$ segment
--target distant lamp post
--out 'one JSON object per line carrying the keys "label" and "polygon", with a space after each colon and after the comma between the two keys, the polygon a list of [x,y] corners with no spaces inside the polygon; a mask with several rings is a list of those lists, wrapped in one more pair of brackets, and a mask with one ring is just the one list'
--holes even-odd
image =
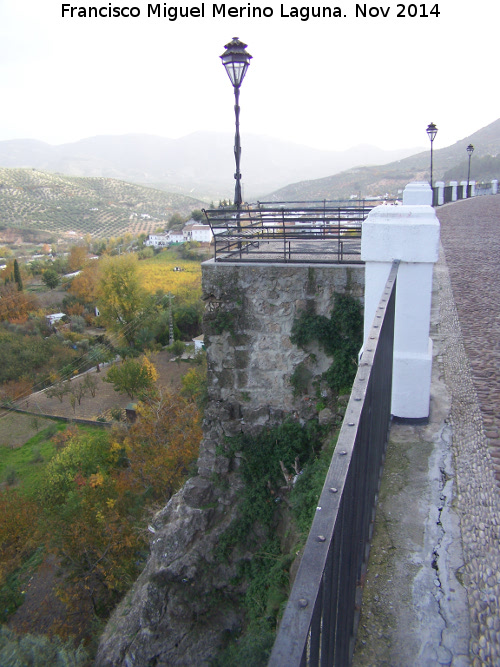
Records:
{"label": "distant lamp post", "polygon": [[468,154],[468,167],[467,188],[467,199],[469,196],[470,177],[471,159],[472,155],[474,151],[474,146],[471,144],[469,144],[466,149],[466,150]]}
{"label": "distant lamp post", "polygon": [[225,51],[220,57],[233,86],[235,98],[235,123],[236,127],[234,151],[236,167],[236,171],[234,177],[236,179],[234,203],[236,207],[238,213],[242,204],[241,185],[240,160],[241,152],[239,125],[239,115],[240,111],[239,102],[239,90],[250,63],[251,55],[246,52],[247,45],[243,43],[235,36],[230,43],[225,45]]}
{"label": "distant lamp post", "polygon": [[430,158],[430,184],[432,190],[433,184],[433,143],[437,133],[438,129],[434,123],[430,123],[426,129],[428,135],[431,143]]}

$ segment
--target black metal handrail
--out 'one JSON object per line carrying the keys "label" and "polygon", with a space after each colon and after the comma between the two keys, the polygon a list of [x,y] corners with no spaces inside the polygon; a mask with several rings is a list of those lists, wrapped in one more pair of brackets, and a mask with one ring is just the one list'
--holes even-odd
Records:
{"label": "black metal handrail", "polygon": [[360,263],[361,225],[373,207],[382,203],[361,200],[354,202],[328,202],[316,202],[261,202],[238,209],[230,208],[203,210],[214,237],[215,261],[280,262]]}
{"label": "black metal handrail", "polygon": [[394,327],[395,287],[399,262],[394,262],[361,358],[343,423],[300,564],[267,667],[339,666],[346,667],[351,661],[360,602],[362,576],[365,570],[379,484],[391,415],[392,364]]}

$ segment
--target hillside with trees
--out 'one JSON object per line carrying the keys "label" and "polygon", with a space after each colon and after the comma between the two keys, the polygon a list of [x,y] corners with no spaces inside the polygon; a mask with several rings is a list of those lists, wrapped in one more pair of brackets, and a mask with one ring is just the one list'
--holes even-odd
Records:
{"label": "hillside with trees", "polygon": [[[200,248],[191,248],[194,258],[184,260],[178,250],[116,254],[115,242],[104,246],[101,258],[92,257],[87,244],[74,245],[58,257],[38,259],[26,265],[5,247],[2,253],[11,255],[0,274],[0,522],[0,632],[0,664],[20,664],[36,655],[37,664],[88,665],[103,623],[142,569],[148,552],[148,522],[153,511],[179,489],[196,460],[201,436],[201,422],[205,393],[206,364],[202,353],[189,362],[170,363],[179,382],[164,387],[154,354],[169,344],[169,321],[176,337],[170,356],[182,354],[192,337],[199,334],[203,307],[199,299],[201,289]],[[105,385],[109,394],[116,394],[118,408],[100,416],[94,407],[93,426],[49,419],[42,413],[78,416],[86,401],[103,409]],[[135,422],[125,422],[123,406],[132,399],[136,402]],[[52,322],[47,318],[56,304],[66,315]],[[42,279],[48,274],[57,277],[56,286]],[[98,422],[113,422],[104,429]]]}
{"label": "hillside with trees", "polygon": [[[325,178],[293,183],[262,198],[267,201],[290,201],[336,199],[347,199],[352,196],[370,197],[375,196],[386,196],[395,197],[410,181],[428,181],[430,177],[430,151],[426,151],[385,165],[356,167]],[[498,165],[498,156],[500,152],[500,119],[486,127],[446,148],[439,149],[439,133],[434,144],[433,177],[434,181],[452,178],[460,180],[467,177],[467,166],[468,162],[466,148],[471,142],[475,148],[472,163],[471,179],[487,181],[500,176]]]}
{"label": "hillside with trees", "polygon": [[168,220],[175,212],[185,217],[192,209],[199,209],[203,202],[181,195],[107,178],[82,178],[51,174],[30,169],[16,169],[0,168],[0,239],[21,237],[25,240],[44,241],[56,240],[60,236],[82,236],[89,234],[95,238],[106,238],[119,236],[128,232],[137,235],[141,233],[148,234],[162,224],[166,226]]}

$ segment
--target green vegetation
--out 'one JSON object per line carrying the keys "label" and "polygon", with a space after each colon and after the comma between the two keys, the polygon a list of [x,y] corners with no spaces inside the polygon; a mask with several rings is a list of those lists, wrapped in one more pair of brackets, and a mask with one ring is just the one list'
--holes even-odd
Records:
{"label": "green vegetation", "polygon": [[65,642],[56,637],[51,640],[47,637],[28,634],[22,636],[18,636],[7,628],[0,628],[0,664],[4,667],[40,667],[44,666],[59,667],[85,667],[88,663],[88,657],[82,646],[75,649],[71,641]]}
{"label": "green vegetation", "polygon": [[[252,559],[239,562],[239,580],[246,583],[246,592],[241,601],[246,613],[246,625],[240,636],[230,637],[228,647],[213,663],[214,667],[224,667],[236,664],[260,666],[266,664],[274,639],[276,624],[289,592],[289,569],[307,536],[323,485],[335,444],[335,439],[330,437],[324,444],[325,431],[314,420],[303,426],[293,421],[285,421],[281,426],[264,430],[257,437],[243,436],[229,440],[226,454],[233,457],[237,452],[240,463],[239,472],[245,483],[244,492],[239,515],[219,541],[217,557],[223,560],[238,552],[253,551]],[[287,535],[280,533],[280,526],[289,525]]]}
{"label": "green vegetation", "polygon": [[54,289],[58,286],[60,282],[60,278],[58,273],[53,269],[46,269],[42,275],[42,279],[45,285],[50,289]]}
{"label": "green vegetation", "polygon": [[[331,389],[338,392],[351,386],[357,370],[357,356],[362,343],[362,315],[360,302],[348,295],[338,294],[330,318],[321,315],[317,315],[310,311],[303,311],[293,323],[291,337],[291,342],[305,350],[314,339],[318,342],[328,356],[333,357],[332,366],[324,373],[324,378]],[[298,391],[303,387],[305,370],[296,370],[293,376],[296,390]]]}
{"label": "green vegetation", "polygon": [[152,363],[145,356],[140,360],[132,358],[124,360],[121,364],[114,365],[110,368],[104,381],[112,383],[115,391],[122,393],[126,393],[132,400],[136,397],[152,390],[157,379],[157,374]]}
{"label": "green vegetation", "polygon": [[[0,420],[0,622],[10,622],[19,606],[33,604],[27,596],[41,580],[55,581],[43,601],[49,611],[25,621],[28,631],[46,630],[50,636],[77,637],[89,642],[143,566],[147,551],[146,517],[180,488],[196,460],[201,436],[201,412],[207,398],[205,355],[199,355],[179,394],[155,386],[156,370],[147,356],[138,358],[144,350],[157,350],[168,342],[171,315],[176,339],[189,340],[200,333],[203,305],[199,299],[201,291],[200,248],[195,244],[185,248],[143,254],[144,260],[132,253],[143,241],[128,234],[96,242],[89,234],[75,245],[55,245],[59,234],[69,230],[94,231],[85,222],[96,217],[96,235],[103,236],[104,216],[112,210],[125,210],[124,225],[108,231],[122,232],[141,220],[142,233],[150,230],[154,215],[140,216],[156,197],[143,196],[143,188],[96,179],[63,179],[28,170],[0,170],[0,210],[5,211],[0,230],[3,241],[6,268],[0,274],[0,402],[9,409],[16,404],[25,409],[37,410],[33,389],[49,388],[47,393],[62,403],[68,393],[73,409],[86,393],[96,393],[96,375],[87,375],[80,382],[68,382],[69,377],[121,354],[123,362],[112,367],[108,376],[117,391],[141,396],[136,423],[116,426],[116,431],[77,427],[4,411]],[[20,661],[29,647],[35,664],[78,664],[82,654],[64,653],[66,646],[41,636],[23,639],[5,635],[0,641],[0,664],[8,664],[5,651]],[[28,250],[39,255],[30,265],[21,263],[21,249],[15,246],[18,237],[45,245]],[[167,205],[156,218],[155,227],[177,210]],[[60,311],[67,315],[50,327],[45,315]],[[105,324],[114,335],[113,342],[95,328]],[[158,193],[158,208],[170,195]],[[105,257],[90,260],[89,253],[105,253]],[[93,308],[99,303],[101,314],[96,316]],[[81,271],[77,276],[64,276],[71,271]],[[56,211],[50,222],[44,215]]]}
{"label": "green vegetation", "polygon": [[40,482],[40,472],[56,453],[56,449],[54,443],[51,439],[57,432],[65,429],[66,425],[59,422],[54,422],[49,427],[45,428],[27,441],[22,447],[8,448],[4,446],[0,448],[0,482],[6,482],[10,487],[8,477],[12,470],[15,474],[15,483],[19,485],[19,492],[30,497],[37,494]]}
{"label": "green vegetation", "polygon": [[193,209],[199,208],[201,202],[182,195],[173,194],[147,187],[105,178],[78,178],[46,173],[31,169],[18,169],[0,168],[0,209],[2,213],[2,228],[29,232],[33,238],[47,239],[52,235],[68,233],[90,234],[95,238],[107,238],[121,235],[127,231],[134,233],[151,233],[162,221],[166,222],[175,213],[185,216]]}
{"label": "green vegetation", "polygon": [[103,622],[139,573],[147,552],[147,542],[143,528],[145,517],[155,503],[167,501],[182,484],[197,454],[201,437],[200,414],[194,401],[174,394],[165,389],[150,393],[145,403],[138,405],[139,419],[128,428],[112,432],[92,427],[79,427],[54,424],[40,432],[21,447],[14,448],[0,447],[0,473],[4,479],[0,493],[0,622],[5,622],[23,603],[27,582],[36,577],[38,568],[51,555],[60,569],[57,597],[66,611],[63,618],[53,618],[50,632],[66,637],[83,636],[89,638],[96,623]]}
{"label": "green vegetation", "polygon": [[[74,348],[64,344],[64,340],[56,336],[45,337],[46,323],[42,320],[31,319],[24,325],[0,325],[0,384],[12,383],[14,388],[12,393],[8,392],[8,387],[4,386],[4,393],[7,401],[17,395],[24,395],[21,389],[16,395],[16,387],[23,378],[40,389],[50,384],[50,374],[53,369],[64,369],[77,361],[81,355]],[[28,395],[32,391],[28,388]]]}
{"label": "green vegetation", "polygon": [[[489,182],[493,178],[499,178],[500,174],[500,156],[485,155],[481,156],[473,156],[471,162],[471,180],[478,182]],[[464,160],[444,173],[443,180],[447,183],[452,180],[459,182],[467,180],[469,161],[465,157]]]}

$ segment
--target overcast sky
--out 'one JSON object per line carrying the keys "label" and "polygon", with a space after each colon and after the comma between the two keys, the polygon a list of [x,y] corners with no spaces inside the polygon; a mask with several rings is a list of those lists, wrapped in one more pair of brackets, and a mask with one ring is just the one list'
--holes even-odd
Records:
{"label": "overcast sky", "polygon": [[[403,5],[385,0],[366,6],[389,8],[388,17],[355,18],[356,1],[338,0],[339,5],[307,5],[294,1],[284,4],[273,2],[226,4],[226,8],[272,8],[272,18],[212,18],[214,3],[190,0],[179,6],[161,2],[162,7],[205,8],[205,18],[187,17],[173,21],[148,15],[148,3],[143,0],[75,1],[73,6],[134,7],[141,9],[139,18],[62,18],[62,3],[58,0],[0,0],[0,139],[32,138],[58,144],[102,134],[146,133],[175,138],[199,130],[234,131],[233,90],[219,58],[227,42],[235,35],[245,42],[253,58],[240,92],[242,145],[246,133],[263,134],[319,148],[341,150],[366,142],[386,149],[429,146],[425,128],[432,120],[439,129],[434,148],[448,146],[500,117],[498,79],[498,27],[500,23],[500,3],[495,0],[443,0],[437,4],[439,18],[429,14],[435,3],[405,6],[429,13],[428,17],[396,17]],[[293,7],[322,7],[341,7],[342,18],[292,18]]]}

